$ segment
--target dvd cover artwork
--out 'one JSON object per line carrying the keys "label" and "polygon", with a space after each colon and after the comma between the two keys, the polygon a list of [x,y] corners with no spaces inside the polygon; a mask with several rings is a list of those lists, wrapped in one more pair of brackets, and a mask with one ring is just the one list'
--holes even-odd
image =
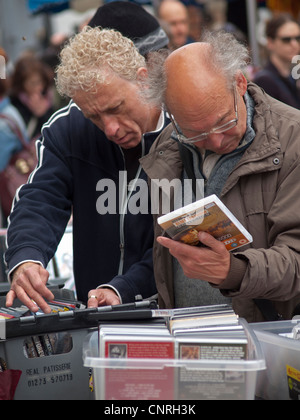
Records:
{"label": "dvd cover artwork", "polygon": [[198,232],[203,231],[208,233],[218,240],[224,243],[228,251],[232,251],[240,247],[251,243],[253,239],[249,232],[245,228],[235,217],[216,195],[212,195],[162,216],[158,218],[158,223],[170,238],[194,246],[203,246],[198,239]]}

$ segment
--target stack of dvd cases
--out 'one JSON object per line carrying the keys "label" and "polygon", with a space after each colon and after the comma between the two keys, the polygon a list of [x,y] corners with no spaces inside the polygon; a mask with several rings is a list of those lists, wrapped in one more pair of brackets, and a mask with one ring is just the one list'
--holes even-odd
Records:
{"label": "stack of dvd cases", "polygon": [[[105,400],[144,399],[148,400],[207,399],[243,399],[248,390],[248,380],[241,368],[250,359],[252,343],[248,332],[247,323],[240,319],[229,305],[216,305],[214,306],[200,307],[153,311],[154,315],[161,317],[142,323],[133,323],[125,325],[121,323],[100,323],[99,328],[99,360],[96,364],[102,368],[96,370],[95,377],[98,398]],[[225,368],[227,364],[240,366],[237,370]],[[222,367],[216,369],[218,365]]]}

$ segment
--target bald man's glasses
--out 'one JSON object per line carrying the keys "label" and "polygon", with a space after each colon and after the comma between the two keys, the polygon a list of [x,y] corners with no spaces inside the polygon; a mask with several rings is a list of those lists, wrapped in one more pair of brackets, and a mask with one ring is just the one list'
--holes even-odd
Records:
{"label": "bald man's glasses", "polygon": [[177,139],[181,142],[184,143],[196,143],[204,140],[209,136],[212,134],[222,134],[227,131],[228,131],[236,126],[238,122],[238,113],[237,104],[236,89],[234,89],[234,102],[235,114],[235,118],[220,126],[214,128],[208,132],[203,133],[193,137],[187,137],[181,133],[181,131],[173,116],[169,112],[170,119],[176,134]]}

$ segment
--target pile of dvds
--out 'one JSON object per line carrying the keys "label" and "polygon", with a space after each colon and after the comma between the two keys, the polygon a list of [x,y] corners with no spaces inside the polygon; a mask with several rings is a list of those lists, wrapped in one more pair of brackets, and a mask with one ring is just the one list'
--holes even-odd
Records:
{"label": "pile of dvds", "polygon": [[99,341],[100,357],[141,358],[168,358],[203,359],[222,359],[239,360],[247,358],[247,346],[248,340],[243,324],[239,323],[239,318],[228,304],[209,306],[173,309],[164,311],[154,310],[153,313],[159,315],[164,314],[164,318],[156,318],[155,322],[132,323],[101,323],[99,327]]}
{"label": "pile of dvds", "polygon": [[32,358],[49,356],[62,354],[69,353],[73,347],[73,343],[71,334],[67,332],[62,332],[58,333],[53,333],[26,337],[23,343],[23,351],[26,358]]}
{"label": "pile of dvds", "polygon": [[176,357],[182,359],[203,359],[207,360],[211,359],[230,360],[240,360],[247,359],[247,350],[248,338],[243,325],[239,322],[239,318],[230,306],[226,305],[217,305],[197,308],[175,309],[167,321],[168,328],[170,332],[174,337],[176,345]]}
{"label": "pile of dvds", "polygon": [[[202,370],[195,364],[209,361],[220,361],[221,365],[225,361],[243,361],[248,359],[249,341],[244,325],[229,305],[215,305],[211,306],[152,311],[158,315],[151,321],[125,323],[100,323],[99,328],[99,357],[105,359],[109,359],[109,367],[122,367],[122,369],[102,369],[101,374],[101,381],[106,385],[101,388],[101,399],[130,399],[134,398],[147,399],[152,398],[169,400],[179,398],[198,398],[199,394],[217,397],[229,392],[231,396],[238,394],[245,385],[245,377],[238,372],[230,372],[206,369]],[[137,359],[155,359],[166,360],[161,369],[149,369],[146,361],[144,370],[142,360],[138,368],[130,369],[131,363],[135,363]],[[179,360],[178,370],[171,367],[170,358],[176,367]],[[184,360],[192,363],[192,367],[187,369]],[[128,368],[124,368],[128,362]]]}
{"label": "pile of dvds", "polygon": [[[34,358],[67,353],[71,351],[73,346],[73,343],[71,334],[66,332],[59,332],[57,333],[52,333],[26,337],[23,342],[23,352],[26,358]],[[46,303],[51,307],[51,313],[54,314],[60,312],[73,311],[86,308],[81,302],[65,299],[55,299]],[[9,320],[17,318],[27,317],[34,314],[24,305],[17,307],[0,307],[0,319]],[[40,315],[45,314],[40,310],[33,315]],[[2,368],[2,364],[0,359],[0,373]]]}
{"label": "pile of dvds", "polygon": [[[55,313],[68,311],[80,309],[84,309],[86,307],[82,303],[77,301],[65,299],[55,299],[55,300],[47,302],[51,309],[51,313]],[[27,316],[34,315],[27,307],[22,305],[18,307],[0,307],[0,319],[8,319],[6,320]],[[37,315],[41,315],[44,313],[40,310],[34,314]]]}

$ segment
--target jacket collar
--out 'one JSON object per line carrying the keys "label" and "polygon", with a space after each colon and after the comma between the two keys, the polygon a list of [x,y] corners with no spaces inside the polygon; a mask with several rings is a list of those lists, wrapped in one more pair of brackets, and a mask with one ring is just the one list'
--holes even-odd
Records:
{"label": "jacket collar", "polygon": [[250,174],[269,172],[280,169],[283,163],[283,154],[277,132],[273,122],[273,118],[269,102],[266,95],[264,93],[258,86],[252,83],[249,83],[248,90],[255,103],[255,112],[253,120],[253,125],[256,135],[252,143],[246,151],[227,181],[222,192],[222,196],[228,192],[238,181],[240,177]]}
{"label": "jacket collar", "polygon": [[253,119],[253,128],[256,134],[255,138],[252,144],[246,152],[242,160],[242,163],[250,157],[256,161],[267,157],[277,153],[281,150],[281,146],[277,131],[275,127],[269,101],[268,98],[258,86],[252,83],[249,83],[248,90],[255,103],[255,111]]}

